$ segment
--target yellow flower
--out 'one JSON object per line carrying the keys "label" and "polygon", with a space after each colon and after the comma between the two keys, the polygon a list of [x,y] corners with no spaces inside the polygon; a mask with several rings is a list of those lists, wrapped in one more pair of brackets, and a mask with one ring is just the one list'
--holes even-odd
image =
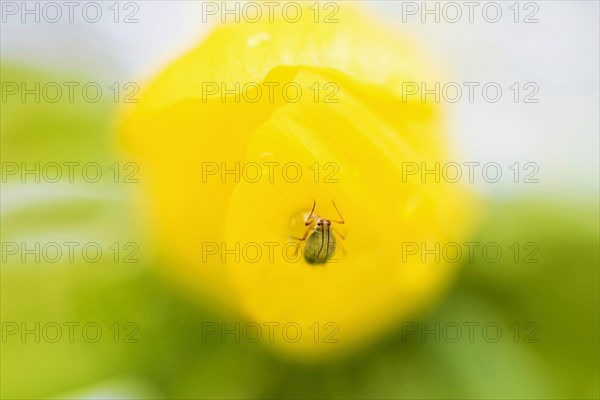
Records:
{"label": "yellow flower", "polygon": [[[147,196],[167,274],[179,280],[191,290],[233,307],[245,320],[263,328],[260,341],[294,355],[313,356],[346,350],[412,316],[436,299],[455,271],[455,264],[436,264],[432,257],[424,264],[419,257],[402,260],[403,243],[461,241],[472,223],[471,199],[457,184],[421,182],[418,176],[407,180],[401,175],[407,162],[431,166],[448,158],[438,104],[403,98],[403,82],[431,82],[428,60],[383,24],[351,8],[343,7],[335,17],[338,23],[316,23],[307,5],[302,19],[294,24],[281,18],[221,26],[200,45],[178,60],[157,77],[125,120],[122,137],[125,144],[141,165],[143,180],[150,189]],[[329,263],[311,265],[305,260],[293,237],[304,236],[306,219],[315,199],[317,216],[333,220],[340,219],[333,203],[334,199],[346,224],[334,226],[337,247]],[[248,336],[255,337],[256,325],[246,325]]]}

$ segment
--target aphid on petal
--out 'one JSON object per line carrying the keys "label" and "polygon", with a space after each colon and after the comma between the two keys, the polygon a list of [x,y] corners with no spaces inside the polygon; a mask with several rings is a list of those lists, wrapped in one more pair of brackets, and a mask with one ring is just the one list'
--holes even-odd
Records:
{"label": "aphid on petal", "polygon": [[316,200],[314,200],[312,209],[305,222],[305,226],[308,227],[303,237],[294,239],[305,241],[303,255],[307,263],[312,264],[322,264],[328,262],[336,252],[338,246],[335,237],[336,235],[343,239],[345,238],[339,232],[335,232],[332,226],[332,223],[346,224],[334,201],[332,202],[341,220],[331,220],[320,217],[315,214]]}

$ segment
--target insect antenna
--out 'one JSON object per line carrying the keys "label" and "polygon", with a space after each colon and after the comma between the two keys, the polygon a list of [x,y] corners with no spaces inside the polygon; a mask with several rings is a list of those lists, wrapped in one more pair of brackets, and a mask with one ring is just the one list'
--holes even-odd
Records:
{"label": "insect antenna", "polygon": [[305,222],[305,226],[309,225],[309,222],[314,212],[316,205],[316,201],[317,200],[313,199],[313,207],[310,214]]}
{"label": "insect antenna", "polygon": [[341,220],[342,221],[335,221],[335,222],[343,224],[345,224],[345,221],[336,205],[334,200],[332,200],[333,205],[337,212]]}

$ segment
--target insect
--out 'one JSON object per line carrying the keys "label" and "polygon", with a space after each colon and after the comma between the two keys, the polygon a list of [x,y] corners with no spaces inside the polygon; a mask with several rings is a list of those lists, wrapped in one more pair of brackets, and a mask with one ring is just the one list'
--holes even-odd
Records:
{"label": "insect", "polygon": [[[306,241],[303,254],[306,261],[310,264],[319,264],[326,263],[336,251],[337,246],[335,238],[332,232],[332,223],[346,224],[334,201],[332,201],[335,208],[341,220],[330,220],[314,215],[316,204],[316,200],[312,200],[314,201],[312,209],[304,225],[309,227],[302,238],[295,238],[301,241]],[[343,236],[336,232],[343,240]]]}

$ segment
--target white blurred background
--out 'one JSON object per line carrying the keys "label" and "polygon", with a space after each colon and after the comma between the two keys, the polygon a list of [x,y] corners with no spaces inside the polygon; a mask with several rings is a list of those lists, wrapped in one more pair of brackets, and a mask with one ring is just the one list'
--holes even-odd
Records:
{"label": "white blurred background", "polygon": [[[597,196],[599,161],[599,47],[599,1],[573,1],[499,2],[503,15],[497,23],[486,22],[482,10],[487,2],[478,2],[470,22],[466,2],[456,2],[443,13],[444,2],[438,2],[440,21],[436,23],[434,14],[423,14],[424,8],[434,9],[436,2],[364,1],[364,5],[416,39],[439,63],[438,68],[444,72],[444,82],[497,82],[504,91],[499,103],[489,103],[482,98],[480,89],[475,91],[475,102],[469,103],[464,96],[457,104],[448,104],[448,115],[457,161],[499,162],[505,170],[515,162],[539,164],[539,184],[516,184],[509,178],[493,184],[478,180],[477,190],[496,196],[512,196],[534,191],[554,196],[567,195]],[[72,24],[64,14],[59,22],[21,23],[21,12],[12,16],[10,2],[21,6],[25,3],[2,1],[1,61],[51,68],[111,82],[145,81],[176,57],[199,42],[212,25],[202,22],[202,1],[137,1],[134,8],[126,2],[120,2],[121,18],[134,11],[137,23],[115,23],[109,15],[94,24],[77,17]],[[539,86],[538,103],[514,103],[509,87],[514,83],[534,82]],[[463,14],[457,23],[450,22],[455,16],[456,4]],[[112,2],[102,2],[102,9],[107,12]],[[43,8],[43,2],[26,2],[32,10],[37,3]],[[527,16],[539,22],[522,23]],[[519,10],[518,23],[514,22],[515,8]],[[492,9],[487,15],[495,18]],[[30,22],[35,16],[26,16]]]}

